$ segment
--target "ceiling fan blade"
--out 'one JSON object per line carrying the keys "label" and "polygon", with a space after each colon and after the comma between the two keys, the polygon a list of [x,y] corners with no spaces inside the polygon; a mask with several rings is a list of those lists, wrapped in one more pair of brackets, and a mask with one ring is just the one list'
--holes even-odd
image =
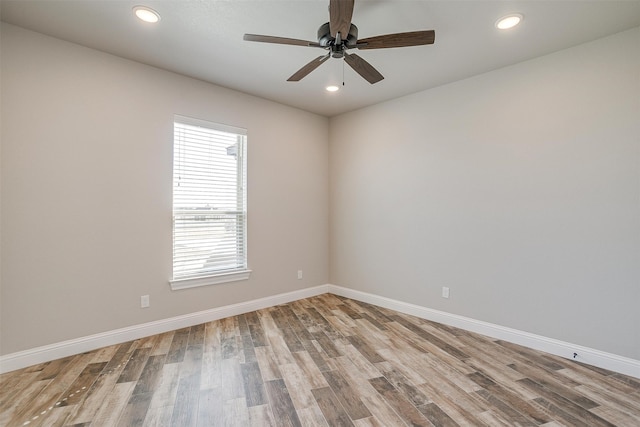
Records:
{"label": "ceiling fan blade", "polygon": [[251,34],[244,34],[243,40],[247,41],[262,42],[268,43],[303,46],[321,47],[319,43],[315,42],[298,39],[287,38],[274,36],[261,35]]}
{"label": "ceiling fan blade", "polygon": [[316,58],[308,63],[286,80],[288,81],[299,81],[305,77],[318,67],[330,57],[330,53],[326,55],[320,56]]}
{"label": "ceiling fan blade", "polygon": [[349,34],[354,6],[354,0],[330,0],[329,10],[330,22],[330,32],[332,37],[336,37],[337,33],[340,33],[342,40],[346,40]]}
{"label": "ceiling fan blade", "polygon": [[422,45],[433,44],[435,40],[435,31],[431,30],[420,31],[390,34],[361,39],[357,40],[357,47],[360,49],[375,49],[386,48],[405,47]]}
{"label": "ceiling fan blade", "polygon": [[373,84],[379,82],[385,78],[371,65],[358,55],[354,54],[346,54],[345,52],[344,59],[348,65],[370,83]]}

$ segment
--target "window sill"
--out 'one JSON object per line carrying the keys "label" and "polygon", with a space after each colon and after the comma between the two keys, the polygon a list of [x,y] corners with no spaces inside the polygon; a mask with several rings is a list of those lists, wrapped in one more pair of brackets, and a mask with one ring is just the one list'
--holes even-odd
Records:
{"label": "window sill", "polygon": [[185,279],[178,279],[169,281],[172,290],[177,290],[225,283],[229,282],[246,280],[250,277],[251,270],[240,270],[242,271],[237,271],[222,273],[204,277]]}

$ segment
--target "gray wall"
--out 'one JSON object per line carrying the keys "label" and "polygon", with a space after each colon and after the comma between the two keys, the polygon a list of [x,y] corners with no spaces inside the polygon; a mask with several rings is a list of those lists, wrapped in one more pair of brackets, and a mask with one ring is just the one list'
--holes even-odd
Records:
{"label": "gray wall", "polygon": [[[636,29],[523,63],[337,117],[330,120],[330,279],[333,284],[574,343],[640,360],[640,63],[640,30]],[[451,299],[440,298],[442,286],[451,287]]]}
{"label": "gray wall", "polygon": [[[327,283],[343,286],[640,359],[640,135],[639,30],[630,31],[541,58],[335,118],[325,118],[2,24],[1,100],[0,355],[79,337]],[[171,177],[172,117],[176,113],[249,129],[249,258],[253,273],[249,281],[171,292],[167,280],[171,273]],[[151,294],[151,308],[139,309],[139,296]],[[451,287],[451,299],[440,298],[441,286]],[[304,281],[296,280],[296,270],[304,269]]]}
{"label": "gray wall", "polygon": [[[1,355],[124,327],[328,283],[328,122],[326,118],[119,58],[2,23],[1,114],[2,118],[1,305]],[[171,274],[172,135],[174,113],[248,129],[248,229],[250,280],[172,292],[167,281]],[[140,309],[140,295],[150,294],[151,308]],[[297,280],[297,269],[304,271],[304,280]]]}

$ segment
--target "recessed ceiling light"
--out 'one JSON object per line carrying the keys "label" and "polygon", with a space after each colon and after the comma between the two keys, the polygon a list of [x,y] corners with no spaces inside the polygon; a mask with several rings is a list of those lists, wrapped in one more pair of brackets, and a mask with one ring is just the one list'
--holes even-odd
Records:
{"label": "recessed ceiling light", "polygon": [[335,92],[339,90],[339,87],[334,85],[330,85],[325,88],[327,92]]}
{"label": "recessed ceiling light", "polygon": [[152,23],[157,23],[160,19],[160,15],[154,10],[148,7],[144,6],[134,6],[133,10],[136,16],[141,20],[145,22]]}
{"label": "recessed ceiling light", "polygon": [[512,28],[520,23],[523,19],[523,15],[517,13],[511,14],[503,17],[498,20],[495,25],[498,29],[504,30],[507,29]]}

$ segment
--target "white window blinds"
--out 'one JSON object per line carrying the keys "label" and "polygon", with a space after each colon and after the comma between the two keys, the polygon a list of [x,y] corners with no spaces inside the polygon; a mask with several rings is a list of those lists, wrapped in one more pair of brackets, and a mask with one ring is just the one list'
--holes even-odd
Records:
{"label": "white window blinds", "polygon": [[[174,289],[244,279],[248,277],[246,246],[246,130],[179,116],[174,118],[173,205],[173,278],[171,282]],[[214,281],[201,280],[214,276]],[[233,275],[238,272],[247,274]]]}

